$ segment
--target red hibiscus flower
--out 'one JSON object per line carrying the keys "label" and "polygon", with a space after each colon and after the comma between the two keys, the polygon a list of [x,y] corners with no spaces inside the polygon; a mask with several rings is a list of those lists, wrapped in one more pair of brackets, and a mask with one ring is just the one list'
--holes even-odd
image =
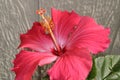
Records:
{"label": "red hibiscus flower", "polygon": [[[21,50],[19,54],[17,54],[15,59],[13,63],[14,63],[14,67],[13,70],[16,74],[16,76],[15,80],[31,80],[31,77],[33,73],[38,65],[40,66],[51,63],[51,62],[55,61],[54,65],[48,71],[48,75],[50,76],[50,80],[85,80],[87,77],[92,67],[92,58],[90,52],[94,54],[96,54],[99,52],[103,52],[108,46],[110,42],[109,38],[108,38],[110,31],[110,29],[97,24],[92,18],[85,16],[80,16],[74,12],[61,11],[54,9],[52,9],[52,20],[50,20],[46,19],[43,15],[43,10],[37,12],[43,17],[44,22],[35,22],[33,25],[32,29],[29,30],[26,34],[22,34],[20,38],[21,40],[20,48],[26,48],[31,50]],[[53,25],[50,24],[53,22]]]}

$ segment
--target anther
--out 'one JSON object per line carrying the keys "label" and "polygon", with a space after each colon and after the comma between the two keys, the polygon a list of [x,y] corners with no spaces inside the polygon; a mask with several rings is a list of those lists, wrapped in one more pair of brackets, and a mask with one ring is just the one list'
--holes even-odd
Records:
{"label": "anther", "polygon": [[46,12],[45,9],[41,8],[40,10],[36,10],[36,14],[42,15]]}

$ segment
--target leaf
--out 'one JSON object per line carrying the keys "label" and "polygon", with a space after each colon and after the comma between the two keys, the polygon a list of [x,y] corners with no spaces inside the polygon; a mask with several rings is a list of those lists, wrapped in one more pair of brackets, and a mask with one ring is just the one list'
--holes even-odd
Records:
{"label": "leaf", "polygon": [[47,75],[45,76],[44,76],[42,80],[49,80],[49,76]]}
{"label": "leaf", "polygon": [[119,60],[114,66],[112,69],[113,72],[119,72],[120,70],[120,58]]}
{"label": "leaf", "polygon": [[93,56],[93,64],[92,69],[88,76],[87,80],[91,80],[95,78],[96,76],[96,71],[97,73],[95,63],[95,58]]}
{"label": "leaf", "polygon": [[97,68],[96,72],[97,70],[97,76],[96,74],[95,80],[120,80],[120,56],[116,55],[106,55],[108,56],[100,57],[96,58],[95,60],[96,70]]}

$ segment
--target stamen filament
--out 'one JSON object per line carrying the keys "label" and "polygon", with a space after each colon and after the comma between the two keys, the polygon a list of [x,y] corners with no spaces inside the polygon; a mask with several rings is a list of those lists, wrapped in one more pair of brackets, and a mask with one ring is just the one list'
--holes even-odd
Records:
{"label": "stamen filament", "polygon": [[57,43],[57,42],[53,33],[50,25],[49,24],[49,23],[46,18],[45,18],[43,13],[41,13],[46,11],[41,11],[41,10],[45,10],[43,9],[40,10],[40,15],[39,13],[38,13],[43,19],[47,25],[47,29],[48,29],[52,39],[56,48],[58,52],[60,52],[60,48],[58,44]]}

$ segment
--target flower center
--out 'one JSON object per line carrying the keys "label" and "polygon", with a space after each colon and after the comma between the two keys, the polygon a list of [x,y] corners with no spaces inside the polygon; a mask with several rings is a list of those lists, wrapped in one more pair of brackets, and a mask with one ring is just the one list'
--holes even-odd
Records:
{"label": "flower center", "polygon": [[42,25],[45,29],[45,32],[49,33],[52,39],[55,46],[57,52],[59,53],[61,50],[58,44],[57,43],[57,42],[52,30],[53,24],[52,20],[47,19],[44,15],[45,11],[46,13],[45,9],[41,9],[43,8],[40,9],[35,12],[41,16],[43,20]]}
{"label": "flower center", "polygon": [[53,54],[57,56],[60,56],[66,52],[66,48],[65,46],[62,50],[61,47],[59,52],[54,49],[52,51]]}

